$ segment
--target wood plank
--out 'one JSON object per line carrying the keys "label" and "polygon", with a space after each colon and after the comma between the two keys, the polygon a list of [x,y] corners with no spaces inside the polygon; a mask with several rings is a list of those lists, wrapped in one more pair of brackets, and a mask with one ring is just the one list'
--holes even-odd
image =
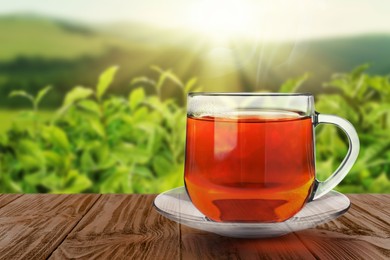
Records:
{"label": "wood plank", "polygon": [[90,208],[100,195],[64,195],[42,194],[35,195],[24,195],[8,204],[4,207],[0,208],[0,259],[42,259],[48,257]]}
{"label": "wood plank", "polygon": [[315,259],[313,255],[297,237],[293,233],[279,237],[263,239],[241,239],[224,237],[215,234],[197,230],[181,225],[181,232],[182,236],[181,240],[182,258],[185,259]]}
{"label": "wood plank", "polygon": [[377,196],[378,195],[362,194],[355,194],[347,196],[351,199],[352,205],[351,218],[353,222],[353,226],[351,228],[360,234],[365,235],[377,236],[385,238],[390,238],[390,198],[383,195]]}
{"label": "wood plank", "polygon": [[319,226],[317,228],[299,232],[297,234],[299,238],[317,258],[324,259],[390,259],[390,228],[389,201],[389,197],[378,195],[380,196],[361,195],[348,195],[352,203],[351,207],[345,215],[335,220]]}
{"label": "wood plank", "polygon": [[22,194],[0,194],[0,208],[5,206],[11,202],[22,196]]}
{"label": "wood plank", "polygon": [[368,206],[370,206],[370,212],[373,213],[378,214],[383,218],[390,218],[390,194],[349,194],[348,197],[353,201],[354,205],[356,205],[362,208],[364,208]]}
{"label": "wood plank", "polygon": [[178,259],[180,256],[180,233],[179,224],[166,219],[155,211],[152,205],[155,195],[118,195],[108,194],[102,196],[84,218],[80,222],[51,256],[51,259],[148,259]]}

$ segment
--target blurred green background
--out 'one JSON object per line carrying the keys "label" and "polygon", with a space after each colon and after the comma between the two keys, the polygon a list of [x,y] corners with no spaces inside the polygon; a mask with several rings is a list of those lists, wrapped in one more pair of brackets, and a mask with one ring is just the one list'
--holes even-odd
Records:
{"label": "blurred green background", "polygon": [[[390,176],[390,18],[385,11],[390,9],[390,4],[380,0],[304,1],[295,4],[291,1],[221,1],[169,0],[162,2],[155,0],[141,1],[65,1],[61,3],[34,0],[3,3],[0,15],[0,192],[36,192],[67,193],[90,192],[112,193],[117,192],[156,193],[182,185],[185,137],[185,96],[190,91],[234,91],[311,92],[315,94],[317,110],[323,113],[335,114],[350,120],[357,130],[361,141],[361,151],[357,162],[347,177],[336,189],[345,192],[390,192]],[[317,147],[317,169],[320,179],[324,180],[337,168],[346,153],[348,144],[344,135],[333,126],[320,126],[316,129]]]}

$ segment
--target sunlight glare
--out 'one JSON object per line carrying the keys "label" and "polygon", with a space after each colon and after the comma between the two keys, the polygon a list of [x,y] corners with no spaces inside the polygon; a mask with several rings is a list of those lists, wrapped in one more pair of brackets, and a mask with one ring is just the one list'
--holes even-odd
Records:
{"label": "sunlight glare", "polygon": [[298,2],[287,0],[200,0],[195,2],[190,7],[188,15],[183,23],[195,31],[205,34],[212,40],[217,40],[238,39],[242,36],[264,40],[279,40],[303,38],[310,36],[310,29],[313,19],[313,12],[316,13],[319,8],[317,1],[307,0],[302,0]]}
{"label": "sunlight glare", "polygon": [[227,38],[247,33],[251,23],[250,10],[249,6],[244,1],[230,0],[203,0],[195,2],[189,18],[191,27],[194,29],[216,38]]}

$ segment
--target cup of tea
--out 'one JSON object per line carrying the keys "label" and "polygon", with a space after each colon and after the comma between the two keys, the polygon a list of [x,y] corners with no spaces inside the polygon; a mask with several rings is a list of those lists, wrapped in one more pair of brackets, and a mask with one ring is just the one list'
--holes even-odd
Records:
{"label": "cup of tea", "polygon": [[[346,120],[334,115],[326,115],[315,112],[313,95],[304,93],[295,94],[265,93],[192,93],[188,94],[185,166],[184,178],[186,190],[194,206],[211,220],[221,222],[281,222],[290,218],[300,211],[308,201],[318,199],[334,188],[344,178],[355,162],[359,152],[359,139],[354,127]],[[349,149],[345,158],[335,172],[324,182],[316,180],[315,157],[315,137],[314,128],[321,123],[336,125],[344,131],[349,141]]]}

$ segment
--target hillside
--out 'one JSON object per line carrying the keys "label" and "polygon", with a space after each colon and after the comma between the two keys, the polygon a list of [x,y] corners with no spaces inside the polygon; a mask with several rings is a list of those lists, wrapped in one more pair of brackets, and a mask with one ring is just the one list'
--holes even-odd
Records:
{"label": "hillside", "polygon": [[107,42],[106,39],[90,30],[82,30],[73,25],[74,30],[69,26],[64,23],[37,17],[27,17],[11,16],[0,19],[0,43],[0,60],[3,62],[11,61],[20,56],[31,58],[38,57],[43,58],[71,60],[83,56],[94,56],[101,55],[105,50]]}
{"label": "hillside", "polygon": [[[25,101],[17,99],[10,100],[6,97],[13,88],[24,89],[35,94],[38,89],[48,84],[52,84],[54,88],[46,105],[53,106],[62,101],[63,93],[72,86],[79,84],[90,86],[95,84],[97,75],[108,66],[116,64],[121,67],[114,89],[121,92],[124,87],[128,91],[127,87],[131,77],[146,73],[150,73],[149,66],[155,64],[172,67],[175,60],[171,61],[173,56],[178,59],[183,55],[175,56],[181,52],[175,47],[159,44],[147,45],[143,40],[137,41],[119,36],[105,28],[95,28],[91,26],[73,24],[68,22],[33,16],[9,16],[0,18],[0,76],[0,104],[7,107],[24,106]],[[145,30],[138,28],[138,34],[144,34]]]}
{"label": "hillside", "polygon": [[54,85],[54,90],[45,102],[45,106],[55,106],[60,103],[66,90],[77,84],[90,86],[95,84],[97,75],[106,67],[117,63],[121,68],[113,88],[114,92],[128,92],[130,78],[141,75],[156,76],[149,68],[150,65],[158,65],[164,68],[171,68],[182,78],[186,79],[197,75],[205,91],[250,91],[262,88],[273,90],[287,78],[301,75],[307,71],[311,73],[311,78],[302,91],[321,92],[320,84],[335,72],[349,71],[362,63],[372,63],[371,73],[390,74],[390,35],[365,35],[347,38],[325,39],[294,43],[258,43],[240,39],[225,46],[219,47],[208,44],[206,38],[188,32],[162,29],[134,23],[122,23],[102,25],[84,25],[39,16],[14,16],[0,17],[0,103],[4,107],[25,106],[25,101],[17,99],[8,100],[7,95],[12,89],[21,88],[33,93],[48,84]]}

